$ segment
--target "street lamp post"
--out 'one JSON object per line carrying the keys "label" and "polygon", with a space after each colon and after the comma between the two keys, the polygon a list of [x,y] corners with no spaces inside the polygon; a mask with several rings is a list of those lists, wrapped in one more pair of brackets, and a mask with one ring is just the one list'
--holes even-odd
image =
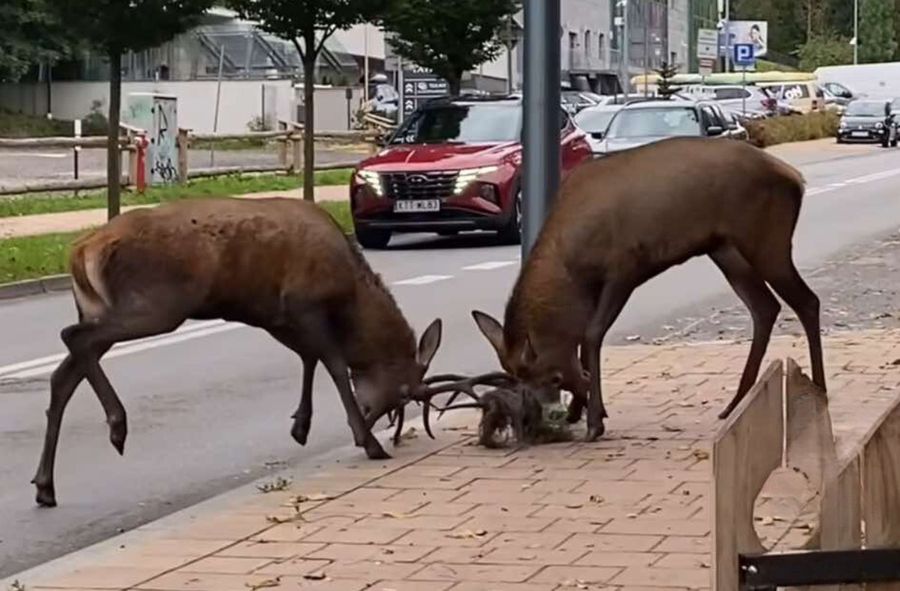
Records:
{"label": "street lamp post", "polygon": [[522,230],[522,257],[524,261],[538,236],[551,202],[559,185],[560,173],[560,121],[561,111],[560,82],[560,2],[541,0],[525,0],[524,5],[524,21],[525,25],[524,50],[523,161]]}
{"label": "street lamp post", "polygon": [[853,49],[854,55],[853,57],[854,61],[854,65],[858,64],[859,30],[858,32],[859,18],[859,0],[854,0],[854,28]]}

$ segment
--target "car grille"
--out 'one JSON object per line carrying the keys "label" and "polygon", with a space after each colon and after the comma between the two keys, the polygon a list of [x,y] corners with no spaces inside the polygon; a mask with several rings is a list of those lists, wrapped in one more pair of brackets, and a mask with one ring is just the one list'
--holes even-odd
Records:
{"label": "car grille", "polygon": [[452,195],[458,172],[443,172],[383,173],[382,180],[387,197],[395,199],[444,199]]}

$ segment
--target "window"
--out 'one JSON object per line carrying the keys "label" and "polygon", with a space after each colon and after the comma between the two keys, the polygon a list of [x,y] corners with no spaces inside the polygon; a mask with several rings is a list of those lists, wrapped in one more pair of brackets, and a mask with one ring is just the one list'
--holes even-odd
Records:
{"label": "window", "polygon": [[714,109],[709,106],[702,106],[702,113],[703,127],[708,128],[713,126],[724,127],[724,122],[721,121]]}
{"label": "window", "polygon": [[572,51],[577,47],[577,34],[573,32],[569,32],[569,50]]}
{"label": "window", "polygon": [[718,88],[714,91],[716,100],[742,99],[750,96],[750,93],[740,88],[729,88]]}
{"label": "window", "polygon": [[601,32],[598,36],[598,58],[603,60],[605,55],[605,36]]}
{"label": "window", "polygon": [[469,105],[453,105],[418,110],[408,117],[396,134],[393,144],[454,143],[467,144],[467,143],[516,141],[520,138],[521,128],[521,106],[483,104]]}
{"label": "window", "polygon": [[590,57],[590,53],[592,45],[591,40],[591,33],[588,29],[584,33],[584,47],[585,57],[589,59]]}
{"label": "window", "polygon": [[689,107],[667,108],[642,108],[631,110],[622,110],[613,118],[609,125],[608,138],[670,136],[697,136],[701,135],[697,114],[694,108]]}

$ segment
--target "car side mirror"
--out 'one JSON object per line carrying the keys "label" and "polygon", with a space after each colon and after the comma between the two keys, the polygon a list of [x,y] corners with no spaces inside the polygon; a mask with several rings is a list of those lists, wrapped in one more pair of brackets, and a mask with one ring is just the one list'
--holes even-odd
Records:
{"label": "car side mirror", "polygon": [[600,131],[596,132],[593,132],[589,135],[593,138],[597,140],[602,140],[604,137],[604,132]]}
{"label": "car side mirror", "polygon": [[886,117],[890,117],[892,113],[892,111],[890,103],[886,103],[884,108],[885,114]]}
{"label": "car side mirror", "polygon": [[723,127],[715,125],[717,126],[711,126],[707,128],[707,134],[710,136],[716,136],[720,135],[724,133]]}

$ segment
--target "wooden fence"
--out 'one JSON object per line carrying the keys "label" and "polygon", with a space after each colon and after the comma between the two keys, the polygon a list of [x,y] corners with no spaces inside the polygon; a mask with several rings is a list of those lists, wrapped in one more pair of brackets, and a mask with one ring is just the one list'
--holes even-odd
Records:
{"label": "wooden fence", "polygon": [[[719,431],[713,445],[713,591],[737,591],[752,572],[744,573],[741,558],[746,556],[797,559],[796,553],[778,554],[764,548],[754,524],[754,505],[765,483],[777,469],[802,477],[814,494],[807,497],[797,515],[783,526],[785,533],[802,529],[806,542],[794,550],[810,551],[800,558],[812,558],[816,565],[806,571],[834,569],[832,551],[851,551],[843,555],[862,563],[876,564],[881,558],[872,554],[854,553],[861,549],[900,553],[900,396],[896,397],[860,440],[835,442],[827,396],[804,375],[790,357],[785,368],[780,360],[773,363]],[[843,572],[822,573],[820,580],[845,577],[858,582],[848,568]],[[868,583],[868,588],[898,590],[900,583]],[[859,568],[858,576],[870,576],[877,565]],[[816,578],[817,572],[802,572],[796,576]]]}
{"label": "wooden fence", "polygon": [[[183,183],[192,178],[237,174],[271,172],[291,174],[300,174],[303,168],[303,124],[291,121],[279,121],[279,130],[233,134],[195,134],[189,129],[179,129],[177,142],[179,182]],[[199,142],[213,142],[211,150],[215,151],[214,143],[227,140],[260,140],[277,142],[277,162],[271,163],[231,166],[191,167],[189,150]],[[0,148],[25,150],[32,149],[104,149],[108,146],[106,137],[47,137],[49,138],[0,139]],[[44,180],[6,185],[0,185],[0,195],[9,195],[45,192],[96,189],[107,187],[106,177],[86,179]],[[368,129],[345,131],[323,131],[315,133],[316,143],[367,144],[370,155],[376,151],[390,128],[377,122]],[[146,131],[123,124],[119,141],[120,156],[126,160],[122,168],[121,185],[134,187],[137,177],[139,144]],[[357,164],[358,158],[340,162],[316,166],[316,170],[347,168]]]}

